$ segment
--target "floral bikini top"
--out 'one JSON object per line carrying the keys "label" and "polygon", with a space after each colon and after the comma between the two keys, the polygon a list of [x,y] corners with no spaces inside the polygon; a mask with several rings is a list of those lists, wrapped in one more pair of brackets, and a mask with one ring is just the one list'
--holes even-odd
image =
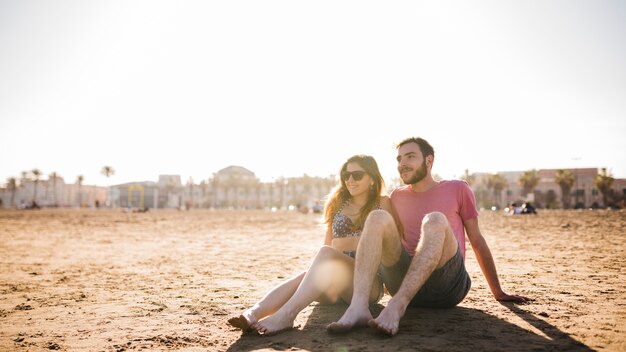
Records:
{"label": "floral bikini top", "polygon": [[[343,209],[347,202],[345,202],[336,213],[333,218],[332,225],[332,232],[333,238],[343,238],[360,236],[363,229],[354,229],[352,220],[347,216],[341,213]],[[343,253],[349,256],[354,258],[356,254],[356,250],[351,251],[343,251]],[[382,209],[379,203],[375,209]]]}

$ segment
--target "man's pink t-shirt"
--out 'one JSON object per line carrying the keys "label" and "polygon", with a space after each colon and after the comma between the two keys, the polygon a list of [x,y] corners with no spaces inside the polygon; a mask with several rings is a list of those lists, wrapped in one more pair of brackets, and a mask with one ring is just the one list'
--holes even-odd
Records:
{"label": "man's pink t-shirt", "polygon": [[410,186],[405,186],[394,190],[390,196],[392,205],[397,213],[404,231],[403,244],[409,255],[414,256],[421,234],[422,220],[426,214],[436,211],[443,213],[447,218],[458,241],[461,253],[465,258],[465,230],[463,222],[477,217],[478,213],[474,196],[468,184],[461,180],[450,180],[448,181],[441,181],[433,188],[424,192],[413,192]]}

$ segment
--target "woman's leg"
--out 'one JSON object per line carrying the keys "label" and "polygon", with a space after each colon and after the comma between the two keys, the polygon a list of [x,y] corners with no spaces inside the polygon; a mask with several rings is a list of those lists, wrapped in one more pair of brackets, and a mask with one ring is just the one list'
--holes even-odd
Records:
{"label": "woman's leg", "polygon": [[244,331],[255,329],[259,320],[272,314],[275,312],[289,300],[296,291],[307,271],[305,271],[283,282],[275,287],[258,302],[253,306],[244,311],[241,315],[228,319],[228,324]]}
{"label": "woman's leg", "polygon": [[274,314],[265,319],[258,322],[257,329],[260,333],[267,335],[274,334],[293,327],[293,323],[298,313],[315,300],[322,299],[327,302],[336,302],[347,290],[351,290],[354,267],[354,260],[329,246],[325,246],[321,248],[296,291],[288,301]]}

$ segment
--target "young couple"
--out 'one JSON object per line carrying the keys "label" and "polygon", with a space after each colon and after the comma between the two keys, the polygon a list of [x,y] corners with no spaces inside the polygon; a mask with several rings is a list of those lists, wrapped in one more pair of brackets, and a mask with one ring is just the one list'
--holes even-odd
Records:
{"label": "young couple", "polygon": [[[469,186],[464,181],[435,181],[431,174],[434,158],[434,149],[423,138],[411,137],[400,142],[397,147],[397,169],[405,186],[394,190],[389,197],[384,196],[384,182],[374,159],[369,156],[358,155],[350,158],[341,166],[340,184],[331,195],[325,207],[325,222],[328,226],[323,248],[318,252],[308,270],[289,279],[273,289],[256,304],[239,315],[228,320],[229,324],[245,331],[254,330],[263,335],[275,334],[292,327],[297,314],[314,301],[332,304],[342,300],[350,304],[340,320],[327,325],[327,330],[332,333],[346,332],[356,327],[370,326],[385,334],[393,336],[398,332],[399,322],[408,306],[452,308],[462,301],[469,291],[471,282],[464,265],[465,251],[465,235],[469,239],[479,264],[494,297],[500,301],[527,301],[526,297],[507,294],[501,289],[494,261],[489,248],[479,229],[475,199]],[[376,319],[370,314],[369,305],[378,302],[384,293],[383,284],[392,297]]]}

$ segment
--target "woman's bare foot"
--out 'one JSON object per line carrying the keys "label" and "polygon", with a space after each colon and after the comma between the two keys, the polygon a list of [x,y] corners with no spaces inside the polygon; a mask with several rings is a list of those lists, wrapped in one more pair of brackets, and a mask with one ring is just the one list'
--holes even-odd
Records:
{"label": "woman's bare foot", "polygon": [[367,327],[369,321],[373,318],[368,308],[363,309],[361,308],[356,308],[350,305],[344,314],[339,321],[329,324],[326,329],[330,333],[344,333],[349,331],[354,328],[361,327]]}
{"label": "woman's bare foot", "polygon": [[256,329],[258,322],[254,315],[250,310],[246,310],[239,316],[228,319],[228,324],[243,331],[244,332],[248,332],[252,330]]}
{"label": "woman's bare foot", "polygon": [[256,329],[261,335],[268,336],[274,335],[294,328],[293,327],[294,320],[281,314],[278,313],[262,320],[256,324]]}

